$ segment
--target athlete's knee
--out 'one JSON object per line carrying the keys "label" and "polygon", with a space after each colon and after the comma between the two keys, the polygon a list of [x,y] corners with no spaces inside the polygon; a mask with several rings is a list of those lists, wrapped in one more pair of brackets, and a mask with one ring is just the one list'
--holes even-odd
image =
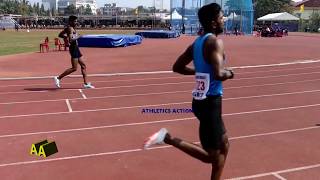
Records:
{"label": "athlete's knee", "polygon": [[225,135],[223,139],[222,152],[223,154],[227,155],[230,147],[230,144],[227,136]]}
{"label": "athlete's knee", "polygon": [[73,72],[77,71],[77,67],[73,67],[69,69],[72,71]]}
{"label": "athlete's knee", "polygon": [[210,163],[214,166],[218,168],[223,167],[225,164],[225,156],[226,155],[222,154],[222,152],[220,152],[217,154],[212,155]]}
{"label": "athlete's knee", "polygon": [[205,157],[201,159],[202,162],[211,164],[215,164],[219,159],[220,154],[220,150],[211,150],[207,151],[208,153],[209,154]]}
{"label": "athlete's knee", "polygon": [[81,64],[81,69],[84,70],[86,70],[86,65],[84,63],[82,66]]}

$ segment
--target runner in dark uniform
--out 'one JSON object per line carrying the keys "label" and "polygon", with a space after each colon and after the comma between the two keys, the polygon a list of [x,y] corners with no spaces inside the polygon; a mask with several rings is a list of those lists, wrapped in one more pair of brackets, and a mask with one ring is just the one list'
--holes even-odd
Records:
{"label": "runner in dark uniform", "polygon": [[61,38],[68,39],[64,42],[70,43],[64,45],[69,46],[69,50],[71,57],[71,63],[72,67],[68,69],[64,72],[58,77],[54,77],[54,80],[57,87],[60,88],[60,82],[62,78],[76,71],[77,71],[77,64],[79,63],[81,67],[81,71],[83,76],[84,82],[84,88],[94,88],[94,86],[90,85],[92,84],[87,82],[86,66],[82,59],[82,55],[78,46],[78,42],[77,40],[79,37],[75,29],[75,27],[77,23],[77,17],[75,16],[70,16],[69,19],[69,23],[67,27],[62,31],[60,32],[59,37]]}

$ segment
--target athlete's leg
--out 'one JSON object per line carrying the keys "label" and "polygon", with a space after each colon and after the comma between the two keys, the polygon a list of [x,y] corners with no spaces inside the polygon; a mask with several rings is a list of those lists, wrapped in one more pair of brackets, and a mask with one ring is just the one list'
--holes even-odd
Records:
{"label": "athlete's leg", "polygon": [[55,84],[59,89],[60,87],[60,80],[64,77],[76,71],[77,69],[77,59],[73,58],[71,58],[71,63],[72,67],[66,70],[58,77],[54,77]]}
{"label": "athlete's leg", "polygon": [[201,147],[200,146],[183,140],[176,137],[171,137],[171,136],[168,132],[164,140],[165,143],[173,146],[184,152],[193,157],[205,163],[215,163],[217,156],[219,153],[216,152],[219,150],[205,150]]}
{"label": "athlete's leg", "polygon": [[71,58],[71,63],[72,67],[64,71],[58,78],[60,80],[64,77],[76,71],[77,71],[77,58]]}
{"label": "athlete's leg", "polygon": [[80,65],[81,69],[82,77],[83,75],[84,84],[88,84],[87,81],[87,79],[86,66],[82,58],[80,57],[78,61]]}
{"label": "athlete's leg", "polygon": [[161,130],[149,138],[147,142],[147,147],[154,144],[158,144],[163,142],[167,144],[171,145],[175,147],[189,155],[203,162],[212,164],[212,171],[211,180],[219,180],[221,176],[228,152],[229,145],[227,137],[225,133],[225,128],[221,116],[221,97],[213,97],[203,101],[192,101],[193,109],[195,116],[199,119],[200,123],[199,132],[202,147],[199,146],[176,137],[172,137],[167,131]]}
{"label": "athlete's leg", "polygon": [[220,151],[219,151],[215,153],[219,153],[216,156],[217,158],[215,162],[213,163],[212,164],[212,169],[211,180],[220,180],[223,170],[226,160],[229,148],[229,145],[228,138],[225,134],[223,138],[224,140],[223,145]]}

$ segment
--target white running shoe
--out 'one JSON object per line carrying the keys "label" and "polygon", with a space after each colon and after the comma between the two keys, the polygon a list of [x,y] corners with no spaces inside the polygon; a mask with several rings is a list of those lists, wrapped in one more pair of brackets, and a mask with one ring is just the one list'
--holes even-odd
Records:
{"label": "white running shoe", "polygon": [[90,84],[92,83],[86,83],[88,84],[84,84],[84,88],[89,89],[91,89],[96,88]]}
{"label": "white running shoe", "polygon": [[159,131],[150,136],[146,142],[144,144],[144,149],[146,149],[153,145],[159,144],[163,144],[164,143],[164,139],[166,135],[168,132],[166,128],[161,128]]}
{"label": "white running shoe", "polygon": [[58,77],[54,77],[54,79],[56,87],[60,88],[60,79],[59,81]]}

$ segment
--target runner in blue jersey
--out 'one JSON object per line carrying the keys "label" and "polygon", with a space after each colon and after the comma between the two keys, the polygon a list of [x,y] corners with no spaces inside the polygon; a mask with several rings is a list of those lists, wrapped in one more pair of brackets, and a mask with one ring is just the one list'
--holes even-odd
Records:
{"label": "runner in blue jersey", "polygon": [[[153,145],[165,143],[173,146],[179,149],[193,157],[198,159],[205,163],[212,164],[211,180],[220,180],[224,165],[227,157],[229,146],[228,138],[226,134],[226,130],[222,118],[222,101],[223,89],[222,82],[228,79],[231,79],[235,76],[232,70],[224,67],[224,48],[222,40],[216,37],[223,32],[224,23],[221,8],[218,4],[214,3],[203,6],[198,13],[199,20],[203,28],[203,33],[197,38],[193,44],[189,46],[183,54],[178,58],[173,67],[173,71],[185,75],[195,75],[195,87],[192,93],[193,99],[192,104],[192,108],[195,115],[199,120],[200,124],[199,131],[201,146],[188,142],[173,136],[164,128],[149,137],[143,146],[146,149]],[[194,69],[186,66],[193,61]]]}
{"label": "runner in blue jersey", "polygon": [[78,46],[78,41],[79,36],[75,29],[77,22],[77,17],[75,16],[70,16],[69,19],[69,25],[64,30],[59,33],[59,37],[62,38],[67,39],[68,44],[64,45],[69,47],[69,51],[71,58],[71,63],[72,67],[64,71],[60,76],[56,77],[54,77],[55,84],[59,89],[60,87],[60,82],[62,78],[76,71],[77,71],[77,64],[79,63],[81,67],[81,72],[83,76],[84,84],[84,88],[94,88],[94,86],[90,85],[92,84],[87,82],[87,79],[86,66],[83,60],[82,59],[82,55]]}

